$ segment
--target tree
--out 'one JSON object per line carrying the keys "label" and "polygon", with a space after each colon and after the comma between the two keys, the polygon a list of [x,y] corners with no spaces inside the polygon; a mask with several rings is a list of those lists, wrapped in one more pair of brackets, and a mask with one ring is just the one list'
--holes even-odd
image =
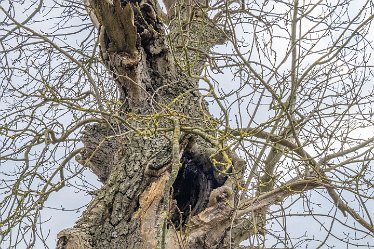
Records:
{"label": "tree", "polygon": [[[89,191],[93,198],[74,227],[60,231],[56,248],[241,248],[329,246],[328,238],[336,237],[348,245],[366,245],[371,248],[374,229],[370,210],[373,206],[373,107],[374,99],[371,25],[373,18],[374,1],[336,1],[196,1],[164,2],[168,13],[164,14],[156,1],[89,0],[77,3],[68,1],[47,3],[41,0],[37,4],[12,1],[2,3],[1,60],[1,163],[1,234],[1,242],[10,247],[26,243],[31,249],[37,241],[46,238],[39,228],[43,223],[39,217],[50,195],[73,183],[87,167],[101,180],[102,186],[97,191]],[[295,238],[287,222],[298,217],[308,221],[311,216],[326,233],[320,238],[308,234]],[[59,21],[47,31],[39,32],[38,22],[50,19]],[[90,182],[82,180],[80,188],[88,191]],[[338,226],[343,226],[345,235],[335,235]],[[21,7],[25,9],[26,17],[17,11]],[[79,44],[71,42],[80,34]],[[15,169],[4,167],[14,162]]]}

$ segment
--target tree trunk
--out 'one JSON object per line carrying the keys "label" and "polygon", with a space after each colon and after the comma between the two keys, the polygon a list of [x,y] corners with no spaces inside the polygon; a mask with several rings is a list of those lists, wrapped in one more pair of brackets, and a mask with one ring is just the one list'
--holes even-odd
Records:
{"label": "tree trunk", "polygon": [[[172,52],[167,43],[163,24],[156,13],[161,13],[151,1],[137,2],[114,1],[91,0],[89,10],[91,15],[99,24],[101,53],[103,61],[112,72],[119,87],[121,106],[117,114],[105,115],[102,123],[88,126],[83,133],[82,140],[85,148],[78,161],[93,171],[104,184],[80,219],[73,228],[59,232],[57,249],[82,248],[225,248],[227,244],[226,234],[230,226],[230,215],[233,199],[234,183],[228,179],[225,173],[233,170],[232,165],[243,163],[210,138],[216,129],[214,120],[208,113],[207,106],[197,88],[197,79],[191,76],[200,74],[204,62],[203,54],[185,50],[186,39],[177,30],[183,28],[186,35],[190,34],[188,47],[193,47],[198,43],[201,52],[208,52],[211,47],[222,40],[223,35],[205,16],[200,10],[192,14],[194,21],[185,23],[171,22],[169,36],[180,49]],[[183,8],[178,12],[191,18],[191,9]],[[211,157],[215,157],[220,163],[214,165],[211,161]],[[192,61],[197,61],[193,65],[186,60],[185,56]]]}

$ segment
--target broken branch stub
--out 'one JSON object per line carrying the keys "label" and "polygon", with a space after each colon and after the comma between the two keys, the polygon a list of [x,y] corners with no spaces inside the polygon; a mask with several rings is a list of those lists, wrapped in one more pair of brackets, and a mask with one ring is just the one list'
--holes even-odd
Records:
{"label": "broken branch stub", "polygon": [[[165,33],[163,25],[160,19],[157,15],[157,6],[153,5],[152,1],[127,1],[113,0],[111,4],[109,1],[91,0],[90,5],[96,17],[100,23],[99,40],[102,60],[109,70],[112,72],[120,93],[121,108],[120,112],[131,112],[141,114],[149,114],[159,111],[161,103],[166,104],[181,93],[181,88],[185,87],[177,86],[178,81],[186,85],[184,81],[179,79],[170,56],[165,39]],[[168,85],[167,89],[164,85]]]}

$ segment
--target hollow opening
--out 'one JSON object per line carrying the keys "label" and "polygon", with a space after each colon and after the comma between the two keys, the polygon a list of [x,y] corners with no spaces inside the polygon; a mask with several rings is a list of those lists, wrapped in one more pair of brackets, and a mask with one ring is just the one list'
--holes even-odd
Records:
{"label": "hollow opening", "polygon": [[206,208],[209,200],[210,193],[215,189],[223,185],[223,183],[219,183],[215,178],[213,172],[214,168],[210,161],[202,158],[188,151],[185,151],[182,156],[182,166],[173,185],[173,202],[174,204],[171,217],[171,221],[176,228],[182,228],[187,222],[190,217],[197,214]]}

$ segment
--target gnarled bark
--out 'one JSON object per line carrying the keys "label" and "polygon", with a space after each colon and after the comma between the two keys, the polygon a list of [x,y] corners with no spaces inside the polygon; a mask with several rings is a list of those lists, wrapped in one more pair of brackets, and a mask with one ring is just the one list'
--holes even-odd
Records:
{"label": "gnarled bark", "polygon": [[[201,214],[207,207],[221,213],[228,208],[227,200],[232,200],[232,188],[224,187],[227,177],[223,174],[218,173],[210,158],[217,148],[199,136],[182,132],[176,135],[174,119],[182,126],[191,127],[198,127],[209,132],[212,121],[208,114],[206,105],[197,89],[197,80],[189,77],[181,70],[181,65],[176,65],[174,59],[183,53],[177,51],[171,52],[166,40],[164,27],[156,13],[159,13],[152,1],[106,1],[92,0],[89,4],[90,12],[100,24],[100,42],[102,59],[113,73],[121,95],[121,118],[125,123],[113,119],[111,123],[105,122],[86,127],[82,139],[85,148],[79,159],[81,164],[92,169],[104,184],[81,218],[72,229],[67,229],[59,233],[58,248],[222,248],[222,243],[228,226],[220,226],[218,222],[211,222],[197,234],[190,231],[189,227],[193,222],[194,217]],[[198,64],[190,66],[195,74],[201,71],[203,58],[198,57]],[[208,51],[217,41],[208,41],[208,36],[203,49]],[[173,39],[181,39],[175,29],[170,33]],[[200,27],[206,29],[201,23],[193,22],[194,29]],[[191,56],[199,57],[199,53],[190,52]],[[204,16],[196,16],[197,20],[204,20]],[[213,226],[217,231],[212,237]],[[207,33],[210,37],[216,34]]]}
{"label": "gnarled bark", "polygon": [[91,169],[104,184],[74,227],[59,232],[57,249],[102,248],[163,248],[167,249],[186,248],[216,249],[237,247],[243,234],[232,228],[237,225],[235,218],[257,211],[263,211],[267,206],[288,196],[297,191],[320,187],[322,183],[315,179],[291,182],[283,189],[269,190],[263,195],[244,201],[238,207],[238,193],[241,179],[244,173],[245,163],[214,137],[217,130],[214,119],[209,115],[206,104],[197,88],[198,80],[206,55],[212,47],[224,39],[224,33],[213,25],[203,10],[189,6],[180,8],[178,19],[173,13],[174,19],[170,23],[169,39],[176,45],[172,50],[167,43],[165,28],[158,15],[160,11],[153,1],[90,0],[88,8],[100,31],[101,58],[112,73],[121,93],[119,115],[106,114],[103,122],[87,126],[81,137],[84,147],[78,160],[82,165]]}

